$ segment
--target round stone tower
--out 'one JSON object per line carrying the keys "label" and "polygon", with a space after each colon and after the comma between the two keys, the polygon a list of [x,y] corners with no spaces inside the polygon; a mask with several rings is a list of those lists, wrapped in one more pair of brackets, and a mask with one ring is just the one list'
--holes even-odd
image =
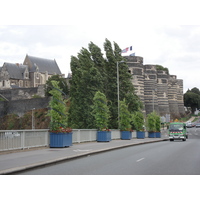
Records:
{"label": "round stone tower", "polygon": [[178,82],[176,78],[176,75],[170,75],[169,79],[168,88],[168,95],[169,107],[172,120],[173,119],[180,118],[179,108],[178,105],[177,96],[177,92]]}
{"label": "round stone tower", "polygon": [[182,118],[185,114],[184,104],[183,95],[183,80],[181,79],[177,79],[177,100],[178,104],[179,112]]}
{"label": "round stone tower", "polygon": [[162,70],[157,70],[157,90],[158,88],[157,92],[158,104],[159,112],[160,116],[166,116],[166,114],[170,114],[168,98],[168,82],[169,76],[166,71]]}
{"label": "round stone tower", "polygon": [[156,65],[151,65],[147,64],[149,65],[144,65],[144,71],[145,75],[144,82],[144,98],[146,114],[148,114],[154,111],[157,111],[155,112],[159,113],[158,104],[158,100],[157,95],[158,91],[157,82],[157,74]]}
{"label": "round stone tower", "polygon": [[136,93],[139,97],[143,104],[144,106],[144,73],[143,58],[138,56],[124,56],[128,65],[130,74],[132,75],[132,83],[134,86]]}

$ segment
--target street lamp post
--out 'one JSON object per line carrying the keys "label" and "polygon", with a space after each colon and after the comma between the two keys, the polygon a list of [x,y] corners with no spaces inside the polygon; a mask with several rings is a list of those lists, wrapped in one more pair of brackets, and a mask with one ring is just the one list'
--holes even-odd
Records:
{"label": "street lamp post", "polygon": [[123,61],[117,61],[117,89],[118,103],[118,128],[120,128],[120,119],[119,121],[120,117],[120,107],[119,94],[119,66],[118,68],[119,63],[123,63],[125,61],[121,60]]}
{"label": "street lamp post", "polygon": [[32,129],[35,129],[34,116],[34,112],[35,108],[33,108],[32,111]]}

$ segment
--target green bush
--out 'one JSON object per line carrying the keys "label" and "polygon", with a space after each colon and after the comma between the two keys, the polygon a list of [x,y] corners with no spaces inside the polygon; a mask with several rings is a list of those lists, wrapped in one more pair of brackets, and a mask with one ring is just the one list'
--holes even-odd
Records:
{"label": "green bush", "polygon": [[94,103],[93,108],[93,114],[95,118],[96,129],[97,128],[99,130],[107,130],[108,128],[108,124],[110,116],[109,108],[108,108],[107,104],[107,100],[105,95],[99,91],[97,91],[93,99]]}
{"label": "green bush", "polygon": [[120,118],[119,123],[121,132],[122,131],[130,131],[131,129],[131,116],[129,111],[128,110],[128,106],[126,104],[125,99],[122,101],[120,101]]}
{"label": "green bush", "polygon": [[147,128],[149,132],[160,132],[160,125],[161,123],[159,114],[158,116],[157,114],[155,111],[147,115]]}
{"label": "green bush", "polygon": [[140,111],[136,111],[138,112],[134,112],[132,115],[132,120],[134,127],[137,131],[144,131],[144,116],[142,112]]}

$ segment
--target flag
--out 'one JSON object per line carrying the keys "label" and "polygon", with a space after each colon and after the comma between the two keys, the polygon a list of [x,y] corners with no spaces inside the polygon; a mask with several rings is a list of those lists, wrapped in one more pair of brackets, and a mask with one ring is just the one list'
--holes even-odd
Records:
{"label": "flag", "polygon": [[131,46],[129,47],[128,47],[124,49],[123,49],[121,53],[127,53],[129,50],[132,51],[132,46]]}
{"label": "flag", "polygon": [[122,50],[122,53],[127,53],[129,49],[130,48],[126,48]]}
{"label": "flag", "polygon": [[133,53],[128,56],[135,56],[135,53]]}

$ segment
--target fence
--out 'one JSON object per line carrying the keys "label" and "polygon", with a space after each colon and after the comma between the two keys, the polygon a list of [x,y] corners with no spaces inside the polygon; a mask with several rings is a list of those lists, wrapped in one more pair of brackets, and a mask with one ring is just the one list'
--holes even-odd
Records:
{"label": "fence", "polygon": [[[14,150],[17,149],[25,149],[27,148],[49,146],[49,134],[48,129],[36,129],[32,130],[0,130],[0,151]],[[72,143],[76,143],[87,142],[96,141],[97,137],[97,130],[95,129],[73,129]],[[111,139],[120,139],[120,131],[116,129],[112,129]],[[135,138],[136,136],[136,132],[133,132],[132,137]],[[147,138],[147,134],[146,132],[146,136]]]}
{"label": "fence", "polygon": [[0,131],[0,151],[10,150],[21,149],[30,148],[35,147],[48,146],[49,143],[48,130],[44,129],[45,130],[41,129],[42,130],[8,130]]}

